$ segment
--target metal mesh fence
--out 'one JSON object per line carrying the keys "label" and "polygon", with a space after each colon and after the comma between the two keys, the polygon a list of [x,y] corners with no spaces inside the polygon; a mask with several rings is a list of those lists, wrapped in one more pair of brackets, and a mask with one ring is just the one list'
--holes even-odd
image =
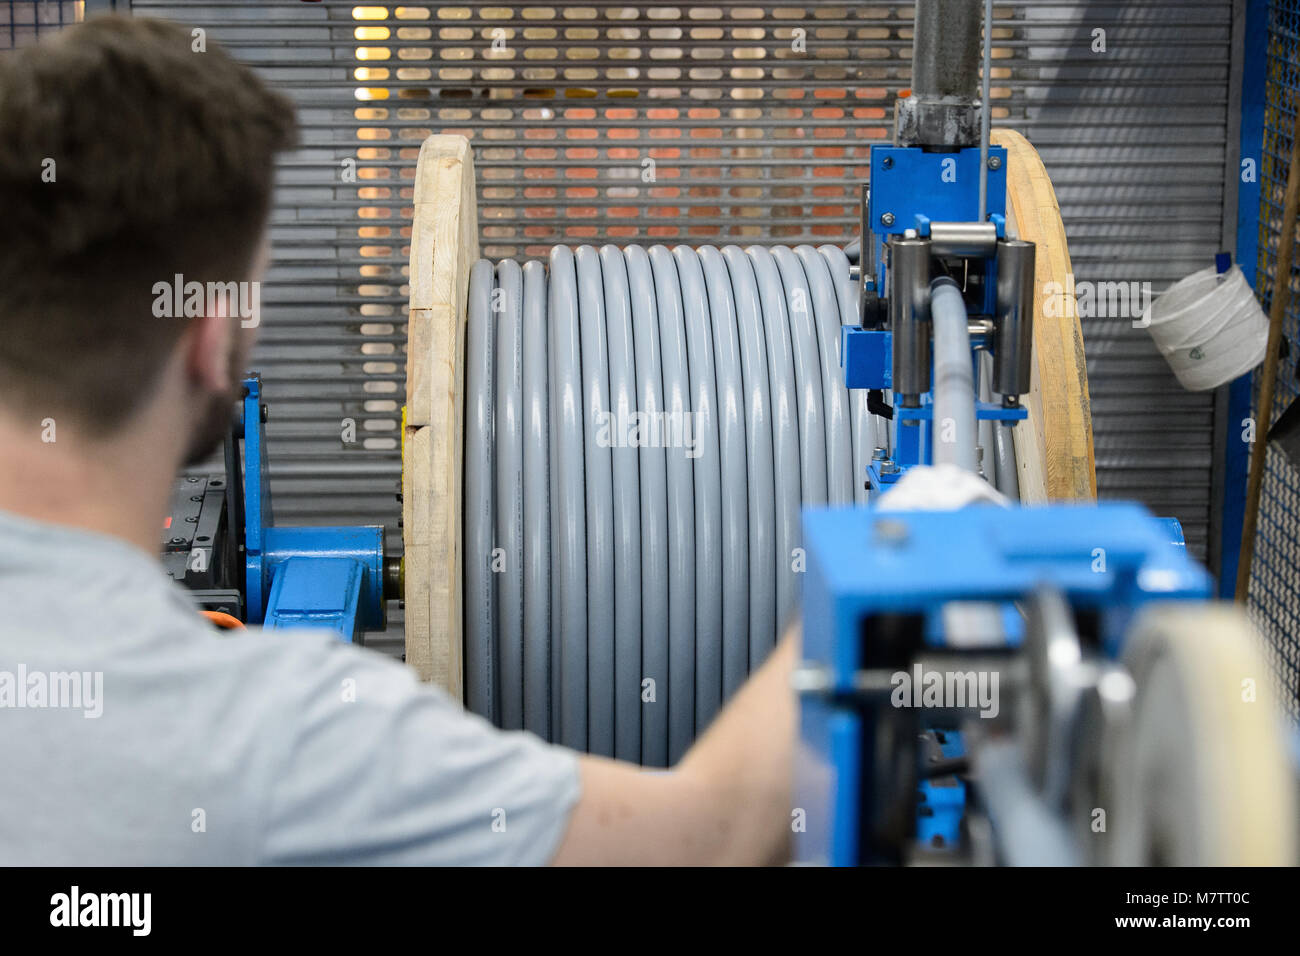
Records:
{"label": "metal mesh fence", "polygon": [[[1250,608],[1254,619],[1267,637],[1271,662],[1286,691],[1285,695],[1292,717],[1300,720],[1300,483],[1295,468],[1277,448],[1269,446],[1262,489],[1250,591]],[[1256,288],[1266,310],[1271,306],[1273,285],[1279,266],[1277,257],[1282,225],[1283,203],[1300,91],[1300,0],[1273,0],[1269,12],[1263,147],[1259,174],[1261,187]],[[1291,293],[1283,327],[1288,356],[1279,366],[1273,410],[1275,420],[1300,393],[1297,362],[1300,357],[1300,284],[1297,280],[1296,263],[1287,263]],[[1261,425],[1255,438],[1262,441],[1264,429]]]}

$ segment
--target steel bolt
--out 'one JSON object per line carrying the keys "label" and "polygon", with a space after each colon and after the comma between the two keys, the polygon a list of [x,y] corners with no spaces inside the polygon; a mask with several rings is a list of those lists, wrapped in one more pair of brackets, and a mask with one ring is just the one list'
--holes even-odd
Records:
{"label": "steel bolt", "polygon": [[887,227],[893,225],[895,221],[895,217],[893,213],[887,212],[882,214],[881,219],[882,224]]}
{"label": "steel bolt", "polygon": [[879,544],[891,546],[900,546],[906,542],[908,535],[907,525],[900,521],[888,519],[876,521],[874,528],[874,536]]}
{"label": "steel bolt", "polygon": [[993,170],[998,170],[1001,165],[1001,159],[997,156],[990,156],[988,162],[989,168]]}

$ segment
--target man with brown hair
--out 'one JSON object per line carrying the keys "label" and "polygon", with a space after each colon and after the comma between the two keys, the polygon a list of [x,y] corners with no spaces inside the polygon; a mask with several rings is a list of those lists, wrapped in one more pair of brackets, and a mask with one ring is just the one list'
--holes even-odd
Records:
{"label": "man with brown hair", "polygon": [[256,323],[243,321],[231,295],[201,297],[201,308],[169,308],[166,290],[177,278],[227,290],[258,281],[265,264],[274,154],[293,143],[291,105],[216,48],[194,52],[188,31],[160,22],[106,15],[0,59],[0,662],[0,862],[29,864],[480,863],[669,863],[762,862],[780,857],[789,832],[789,778],[795,714],[787,683],[796,647],[788,638],[671,774],[646,774],[627,764],[573,754],[527,734],[498,732],[392,661],[312,633],[220,636],[198,617],[185,592],[164,577],[154,554],[174,475],[183,464],[206,456],[225,428]]}

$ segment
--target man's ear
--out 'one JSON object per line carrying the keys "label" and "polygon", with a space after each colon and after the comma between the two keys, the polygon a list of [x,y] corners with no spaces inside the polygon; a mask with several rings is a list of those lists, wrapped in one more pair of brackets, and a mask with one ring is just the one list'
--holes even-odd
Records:
{"label": "man's ear", "polygon": [[214,306],[192,320],[186,332],[186,370],[193,384],[206,391],[221,394],[231,389],[231,357],[232,337],[236,332],[237,319],[228,316],[229,308],[220,296]]}

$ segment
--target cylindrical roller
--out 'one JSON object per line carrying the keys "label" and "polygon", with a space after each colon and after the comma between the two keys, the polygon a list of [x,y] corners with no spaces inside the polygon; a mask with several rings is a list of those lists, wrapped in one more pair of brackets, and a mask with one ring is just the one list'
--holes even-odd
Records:
{"label": "cylindrical roller", "polygon": [[1016,402],[1019,396],[1030,391],[1033,339],[1035,243],[1013,239],[998,241],[997,256],[996,310],[994,320],[994,364],[993,389],[1002,395],[1005,401]]}
{"label": "cylindrical roller", "polygon": [[928,239],[893,238],[889,244],[890,255],[889,272],[890,293],[888,299],[889,321],[892,338],[892,389],[900,404],[909,407],[917,405],[921,394],[930,390],[930,332],[929,293],[931,248]]}
{"label": "cylindrical roller", "polygon": [[998,240],[996,226],[990,222],[933,222],[930,226],[930,237],[933,255],[973,258],[986,258],[994,255]]}

